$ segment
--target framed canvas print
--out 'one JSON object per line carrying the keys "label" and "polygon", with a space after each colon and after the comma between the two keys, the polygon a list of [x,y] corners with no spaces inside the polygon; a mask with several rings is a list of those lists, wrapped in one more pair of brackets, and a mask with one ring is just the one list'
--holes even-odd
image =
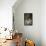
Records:
{"label": "framed canvas print", "polygon": [[33,23],[33,17],[32,13],[24,13],[24,25],[32,25]]}

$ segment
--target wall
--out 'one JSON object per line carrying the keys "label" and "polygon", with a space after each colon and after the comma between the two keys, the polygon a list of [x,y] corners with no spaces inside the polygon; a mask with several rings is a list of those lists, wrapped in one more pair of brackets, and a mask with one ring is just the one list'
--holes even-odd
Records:
{"label": "wall", "polygon": [[41,38],[42,46],[46,46],[46,0],[42,0],[41,3],[41,15],[40,19],[41,17],[41,23],[40,21],[41,25]]}
{"label": "wall", "polygon": [[13,4],[17,1],[15,0],[0,0],[0,27],[6,27],[10,29],[12,28],[12,8]]}
{"label": "wall", "polygon": [[[41,1],[39,0],[23,0],[16,8],[16,5],[14,5],[13,9],[15,22],[15,28],[19,31],[17,32],[22,32],[24,34],[24,38],[27,38],[35,41],[36,46],[41,46],[41,33],[40,35],[41,29],[39,28],[41,28],[40,24],[40,20],[41,10]],[[33,25],[31,26],[24,26],[24,13],[33,13]],[[18,4],[17,2],[16,4]]]}

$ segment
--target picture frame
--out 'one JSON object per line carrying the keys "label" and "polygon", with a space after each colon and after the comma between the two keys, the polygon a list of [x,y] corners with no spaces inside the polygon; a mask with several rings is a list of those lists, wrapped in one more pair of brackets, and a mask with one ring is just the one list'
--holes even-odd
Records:
{"label": "picture frame", "polygon": [[30,25],[31,27],[33,24],[33,14],[31,13],[24,13],[24,25],[26,26]]}

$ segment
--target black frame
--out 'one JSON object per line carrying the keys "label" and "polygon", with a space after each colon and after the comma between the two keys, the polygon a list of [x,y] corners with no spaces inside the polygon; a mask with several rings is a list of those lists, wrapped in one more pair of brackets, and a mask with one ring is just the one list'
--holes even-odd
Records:
{"label": "black frame", "polygon": [[31,13],[24,13],[24,25],[33,25],[33,14]]}

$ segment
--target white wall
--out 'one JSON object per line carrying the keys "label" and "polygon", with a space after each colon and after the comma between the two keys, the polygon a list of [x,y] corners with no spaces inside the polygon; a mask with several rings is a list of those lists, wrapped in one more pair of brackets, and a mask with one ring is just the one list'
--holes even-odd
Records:
{"label": "white wall", "polygon": [[13,4],[17,1],[15,0],[0,0],[0,27],[6,27],[10,29],[12,28],[12,8]]}
{"label": "white wall", "polygon": [[46,46],[46,0],[42,0],[41,3],[41,36],[42,46]]}
{"label": "white wall", "polygon": [[[41,29],[40,22],[40,17],[41,13],[40,15],[41,11],[41,1],[39,0],[23,0],[17,7],[17,9],[15,4],[13,10],[14,10],[15,22],[15,28],[19,31],[17,32],[22,32],[23,33],[25,38],[28,37],[26,38],[31,39],[35,41],[36,45],[37,46],[41,46],[41,33],[40,35],[41,30],[40,27]],[[33,25],[31,26],[24,26],[24,13],[33,13]]]}

